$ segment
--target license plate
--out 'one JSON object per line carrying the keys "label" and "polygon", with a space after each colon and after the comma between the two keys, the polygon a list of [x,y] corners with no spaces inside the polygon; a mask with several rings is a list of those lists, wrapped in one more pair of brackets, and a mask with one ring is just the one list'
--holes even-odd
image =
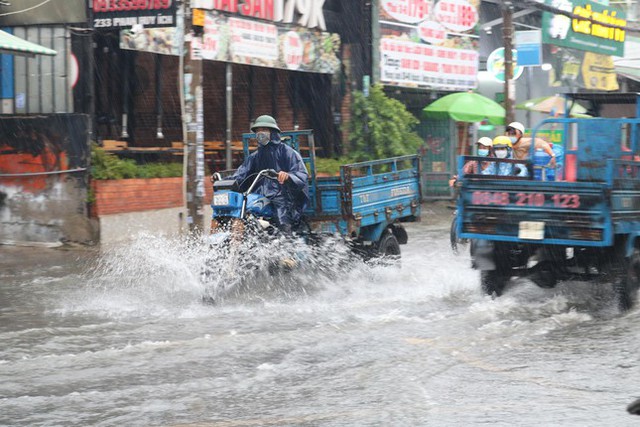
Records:
{"label": "license plate", "polygon": [[229,196],[226,192],[222,194],[214,194],[213,203],[216,206],[225,206],[229,204]]}
{"label": "license plate", "polygon": [[518,238],[522,239],[535,240],[544,240],[544,230],[545,226],[544,222],[528,221],[521,221],[519,224],[519,231]]}

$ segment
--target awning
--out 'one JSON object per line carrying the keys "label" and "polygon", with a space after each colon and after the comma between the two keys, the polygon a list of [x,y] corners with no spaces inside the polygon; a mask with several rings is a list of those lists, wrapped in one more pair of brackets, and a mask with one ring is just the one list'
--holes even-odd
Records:
{"label": "awning", "polygon": [[625,54],[624,58],[614,57],[614,65],[616,73],[632,80],[640,81],[640,38],[631,36],[627,36],[625,43]]}
{"label": "awning", "polygon": [[0,53],[33,57],[36,55],[48,55],[53,56],[57,54],[56,51],[22,39],[0,30]]}

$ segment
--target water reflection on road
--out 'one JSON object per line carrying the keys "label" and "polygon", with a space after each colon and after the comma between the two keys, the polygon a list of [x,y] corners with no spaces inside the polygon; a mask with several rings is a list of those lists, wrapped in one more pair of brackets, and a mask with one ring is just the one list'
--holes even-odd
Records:
{"label": "water reflection on road", "polygon": [[183,425],[255,426],[272,425],[312,426],[445,425],[636,425],[636,418],[626,413],[625,406],[640,395],[638,351],[638,309],[620,317],[606,287],[587,283],[563,283],[555,289],[541,289],[524,279],[515,280],[501,299],[493,300],[480,294],[477,273],[470,269],[468,255],[452,256],[448,247],[446,228],[425,224],[411,225],[409,245],[403,247],[402,268],[339,262],[341,251],[335,246],[323,261],[292,274],[254,276],[253,286],[241,287],[214,306],[201,304],[203,290],[217,279],[203,278],[201,268],[209,254],[193,243],[144,236],[129,245],[98,250],[50,250],[0,247],[0,425],[130,426]]}

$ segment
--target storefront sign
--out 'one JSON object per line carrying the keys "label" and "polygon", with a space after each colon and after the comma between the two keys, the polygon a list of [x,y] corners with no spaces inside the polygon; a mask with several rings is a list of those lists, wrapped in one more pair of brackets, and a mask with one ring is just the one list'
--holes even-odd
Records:
{"label": "storefront sign", "polygon": [[613,7],[605,6],[590,0],[546,0],[546,4],[550,5],[564,11],[570,12],[578,17],[573,18],[563,15],[544,12],[543,17],[543,43],[547,43],[607,55],[624,56],[624,44],[626,33],[624,29],[607,26],[605,24],[614,25],[620,27],[626,26],[625,12]]}
{"label": "storefront sign", "polygon": [[515,32],[516,47],[518,52],[517,63],[521,66],[536,66],[542,64],[542,57],[541,30],[531,30],[529,31],[519,31]]}
{"label": "storefront sign", "polygon": [[575,87],[596,90],[613,91],[619,89],[616,70],[612,56],[606,55],[602,55],[573,49],[561,48],[552,45],[553,52],[545,53],[548,57],[546,62],[551,63],[553,67],[549,75],[549,85],[554,87],[563,86]]}
{"label": "storefront sign", "polygon": [[405,23],[414,24],[424,21],[430,14],[432,7],[432,0],[382,0],[381,5],[385,12],[396,21]]}
{"label": "storefront sign", "polygon": [[129,28],[140,25],[147,28],[168,27],[176,27],[176,12],[177,8],[175,0],[93,0],[93,27],[97,29]]}
{"label": "storefront sign", "polygon": [[326,26],[324,18],[323,7],[326,0],[192,0],[191,7],[211,10],[216,10],[251,18],[257,18],[275,22],[290,23],[295,23],[301,26],[309,28],[319,28],[326,31]]}
{"label": "storefront sign", "polygon": [[[217,12],[207,11],[205,18],[202,41],[194,38],[192,42],[193,49],[202,59],[214,60],[267,67],[331,74],[338,70],[340,65],[338,54],[340,47],[339,35],[298,28],[283,28],[267,22],[226,16]],[[181,19],[178,28],[152,29],[134,33],[127,31],[121,32],[120,48],[164,54],[179,55],[180,34],[182,30]]]}
{"label": "storefront sign", "polygon": [[[505,69],[504,48],[495,49],[489,56],[487,60],[487,71],[491,73],[495,79],[503,83],[505,80]],[[518,65],[518,51],[512,48],[513,72],[513,80],[517,79],[522,75],[524,68]]]}
{"label": "storefront sign", "polygon": [[381,81],[402,86],[420,86],[446,88],[450,90],[459,90],[474,87],[476,83],[478,55],[475,51],[434,46],[396,39],[385,39],[381,40],[380,50],[381,60]]}
{"label": "storefront sign", "polygon": [[274,25],[252,20],[233,18],[229,18],[228,23],[228,27],[230,35],[230,54],[233,62],[249,63],[252,58],[272,62],[278,59],[278,28]]}
{"label": "storefront sign", "polygon": [[584,82],[584,86],[586,89],[610,91],[614,91],[619,89],[613,58],[608,55],[601,55],[589,52],[585,52],[581,69]]}
{"label": "storefront sign", "polygon": [[475,88],[477,84],[478,60],[478,38],[475,32],[478,20],[478,9],[468,0],[441,0],[437,2],[430,0],[381,0],[379,20],[380,24],[380,79],[383,84],[407,87],[418,87],[443,90],[465,90]]}
{"label": "storefront sign", "polygon": [[435,7],[435,13],[437,21],[441,23],[450,30],[454,32],[463,32],[468,31],[474,28],[478,21],[478,13],[475,7],[465,0],[440,0]]}

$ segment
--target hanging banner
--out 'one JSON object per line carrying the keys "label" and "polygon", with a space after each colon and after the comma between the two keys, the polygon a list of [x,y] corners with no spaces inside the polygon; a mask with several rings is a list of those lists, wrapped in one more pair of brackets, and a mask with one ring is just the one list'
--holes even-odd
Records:
{"label": "hanging banner", "polygon": [[624,44],[626,33],[624,29],[602,25],[607,24],[623,27],[627,24],[625,12],[614,7],[606,6],[590,0],[546,0],[546,4],[578,16],[574,18],[563,15],[544,12],[542,25],[543,35],[543,43],[553,44],[559,46],[587,51],[605,55],[624,56]]}
{"label": "hanging banner", "polygon": [[[268,22],[241,18],[229,17],[219,13],[208,11],[205,16],[202,41],[199,45],[194,39],[194,51],[203,59],[301,71],[332,74],[338,70],[340,66],[338,55],[340,48],[340,39],[338,35],[299,27],[282,27]],[[151,29],[138,32],[121,31],[120,48],[170,55],[179,55],[180,31],[183,31],[181,25],[177,28]]]}
{"label": "hanging banner", "polygon": [[559,48],[555,46],[551,46],[551,51],[548,56],[549,60],[547,62],[551,63],[553,67],[549,75],[549,85],[554,87],[565,86],[595,90],[606,91],[612,91],[619,90],[614,62],[612,57],[608,55],[602,55],[573,49]]}
{"label": "hanging banner", "polygon": [[406,87],[414,87],[454,91],[471,89],[477,87],[477,79],[479,55],[478,51],[479,39],[476,34],[479,17],[478,10],[479,0],[441,0],[437,2],[430,0],[381,0],[379,17],[380,31],[379,49],[380,53],[380,79],[383,84]]}

